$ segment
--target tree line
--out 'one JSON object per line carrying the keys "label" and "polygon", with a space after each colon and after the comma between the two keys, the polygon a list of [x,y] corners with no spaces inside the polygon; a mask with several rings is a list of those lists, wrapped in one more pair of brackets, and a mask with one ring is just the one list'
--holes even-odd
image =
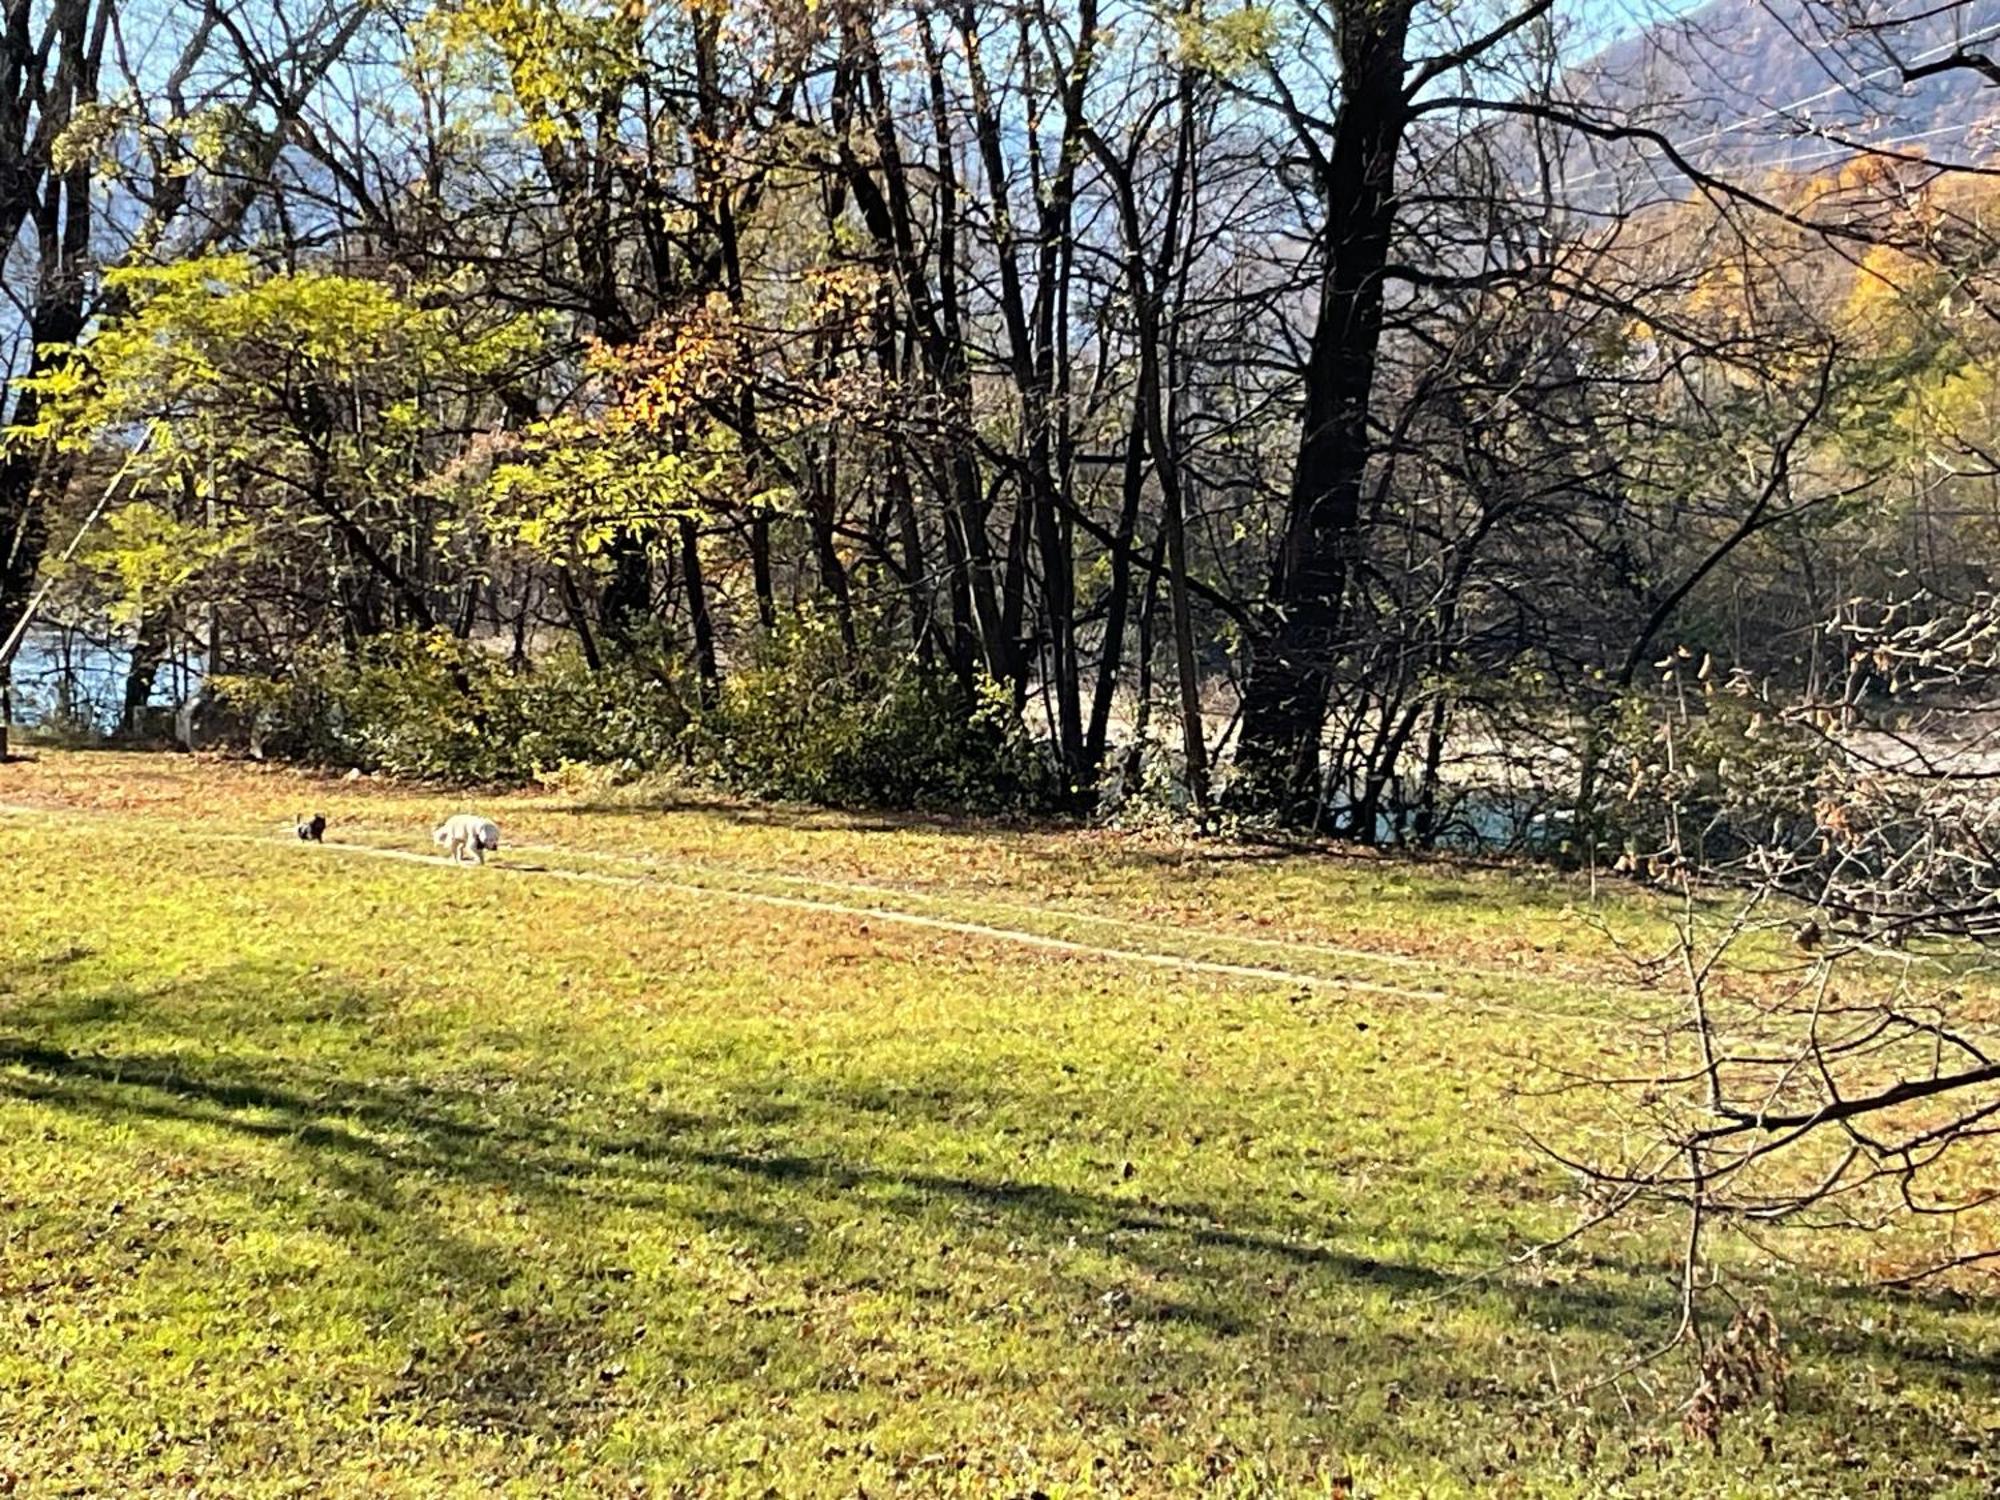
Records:
{"label": "tree line", "polygon": [[[125,728],[143,729],[160,665],[177,649],[333,754],[372,716],[522,734],[494,683],[564,675],[581,728],[549,755],[588,755],[590,718],[651,703],[671,725],[644,752],[669,758],[706,732],[740,762],[785,746],[758,718],[841,699],[850,749],[885,698],[921,703],[896,732],[1035,759],[1037,797],[1076,806],[1162,778],[1188,799],[1370,840],[1447,838],[1480,781],[1524,773],[1572,827],[1588,824],[1620,775],[1621,715],[1677,647],[1823,694],[1852,675],[1828,621],[1898,578],[1962,596],[1982,586],[1993,517],[1989,180],[1976,162],[1855,140],[1819,168],[1709,163],[1679,97],[1606,80],[1576,4],[1321,0],[1286,6],[1046,0],[723,4],[494,0],[305,9],[213,0],[8,0],[0,87],[0,237],[16,313],[0,496],[0,635],[32,602],[126,643]],[[1894,22],[1835,0],[1800,0],[1833,72],[1858,102],[1943,69],[1986,77],[1977,48],[1938,49],[1961,5]],[[1662,27],[1659,46],[1699,49],[1699,33]]]}

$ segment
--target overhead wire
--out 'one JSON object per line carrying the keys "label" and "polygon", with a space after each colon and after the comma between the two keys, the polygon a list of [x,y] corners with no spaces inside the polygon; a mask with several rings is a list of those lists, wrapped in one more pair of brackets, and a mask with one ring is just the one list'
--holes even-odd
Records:
{"label": "overhead wire", "polygon": [[[1675,143],[1675,150],[1684,157],[1732,134],[1772,120],[1788,118],[1803,109],[1839,94],[1851,94],[1861,86],[1898,73],[1905,64],[1892,62],[1788,102],[1715,126],[1703,134]],[[2000,37],[2000,20],[1919,52],[1910,61],[1910,65],[1922,65],[1957,49]],[[1555,191],[1565,193],[1615,169],[1615,164],[1603,164],[1564,178],[1555,184]],[[1666,160],[1665,153],[1657,149],[1648,152],[1642,149],[1638,157],[1642,162]],[[1978,122],[1967,122],[1965,129]]]}

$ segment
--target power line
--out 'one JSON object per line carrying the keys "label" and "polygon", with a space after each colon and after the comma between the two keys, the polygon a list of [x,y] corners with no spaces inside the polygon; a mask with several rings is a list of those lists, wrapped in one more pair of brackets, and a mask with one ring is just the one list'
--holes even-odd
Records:
{"label": "power line", "polygon": [[0,647],[0,673],[4,671],[12,662],[48,595],[58,581],[61,567],[69,562],[153,439],[156,429],[149,427],[111,478],[59,557],[55,567],[45,570],[47,575],[39,588],[30,599],[15,626]]}
{"label": "power line", "polygon": [[[1891,63],[1861,74],[1854,79],[1836,83],[1795,100],[1715,127],[1705,134],[1674,146],[1683,155],[1737,132],[1773,119],[1786,117],[1798,110],[1839,94],[1850,93],[1865,84],[1899,72],[1903,64]],[[1911,65],[1920,65],[1958,49],[2000,36],[2000,22],[1995,22],[1966,36],[1954,38],[1918,53],[1911,60]],[[1558,191],[1565,192],[1611,170],[1611,166],[1599,166],[1573,177],[1566,177],[1556,185]],[[1641,161],[1664,159],[1664,153],[1656,150],[1649,153],[1641,149]]]}
{"label": "power line", "polygon": [[[1947,136],[1965,135],[1984,121],[1963,121],[1949,125],[1871,140],[1836,142],[1822,135],[1817,137],[1828,142],[1823,148],[1805,153],[1786,152],[1729,164],[1732,172],[1749,174],[1765,170],[1805,166],[1816,162],[1836,159]],[[1623,183],[1612,181],[1584,187],[1578,196],[1587,196],[1593,192],[1615,192]],[[1568,184],[1558,184],[1556,191],[1562,192]],[[1799,137],[1803,141],[1813,137]]]}

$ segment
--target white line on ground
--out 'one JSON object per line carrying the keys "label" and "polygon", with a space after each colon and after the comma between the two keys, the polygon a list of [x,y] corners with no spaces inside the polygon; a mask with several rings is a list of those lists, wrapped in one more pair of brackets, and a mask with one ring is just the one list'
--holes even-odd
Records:
{"label": "white line on ground", "polygon": [[[1522,969],[1422,957],[1302,939],[1260,936],[1206,927],[1114,916],[1066,907],[1010,902],[981,895],[973,898],[982,909],[1031,918],[1080,923],[1129,931],[1190,937],[1247,948],[1262,948],[1363,962],[1379,967],[1434,973],[1446,962],[1454,974],[1515,984],[1536,975]],[[872,896],[944,902],[954,894],[883,883],[686,860],[676,861],[650,855],[633,855],[543,843],[510,845],[515,850],[589,859],[650,870],[671,869],[675,864],[734,879],[764,880]],[[1575,966],[1558,966],[1546,976],[1602,984],[1598,976]]]}
{"label": "white line on ground", "polygon": [[[1384,984],[1266,964],[1247,964],[1060,938],[1042,932],[876,906],[867,906],[640,874],[498,864],[487,867],[509,876],[536,876],[628,890],[653,890],[896,924],[1101,960],[1285,986],[1297,990],[1326,990],[1432,1003],[1445,1000],[1467,1012],[1541,1020],[1577,1018],[1573,1011],[1457,995],[1444,989]],[[1285,944],[1275,938],[1249,938],[1203,928],[1166,928],[1161,924],[1009,902],[981,902],[1005,910],[1057,920],[1081,920],[1140,930],[1157,930],[1245,946],[1291,946],[1302,952],[1416,968],[1431,968],[1421,958],[1308,942]],[[937,897],[889,886],[686,862],[687,866],[738,880],[776,880],[938,901]],[[292,842],[291,834],[242,834],[153,821],[147,825],[153,835],[168,827],[189,840],[272,847]],[[449,857],[341,840],[319,848],[371,858],[453,868]],[[0,815],[74,822],[112,818],[110,812],[0,802]],[[657,860],[546,844],[514,844],[512,850],[588,858],[658,868]],[[1456,972],[1520,982],[1527,974],[1453,965]]]}
{"label": "white line on ground", "polygon": [[[538,875],[574,882],[633,889],[651,889],[894,924],[1092,958],[1216,976],[1431,1002],[1448,998],[1443,990],[1384,985],[1269,966],[1239,964],[1132,948],[1089,944],[1026,930],[902,911],[881,905],[860,905],[675,880],[653,875],[631,875],[540,866],[528,868],[497,864],[491,869],[518,877]],[[451,865],[446,857],[352,842],[334,842],[319,846],[328,851],[428,865]],[[205,841],[269,846],[286,842],[284,837],[180,828],[181,836]],[[0,804],[0,814],[82,819],[104,815]]]}
{"label": "white line on ground", "polygon": [[[784,909],[883,922],[1103,960],[1126,962],[1193,973],[1435,1002],[1447,998],[1443,990],[1394,986],[1265,966],[1238,964],[1131,948],[1089,944],[1019,929],[903,911],[879,905],[860,905],[677,880],[655,875],[632,875],[541,866],[529,867],[498,864],[488,867],[511,877],[546,876],[567,881],[617,887],[660,890],[682,895],[718,898]],[[448,858],[345,842],[321,845],[328,850],[428,864],[451,864]],[[260,835],[214,835],[231,841],[269,844],[281,841]]]}

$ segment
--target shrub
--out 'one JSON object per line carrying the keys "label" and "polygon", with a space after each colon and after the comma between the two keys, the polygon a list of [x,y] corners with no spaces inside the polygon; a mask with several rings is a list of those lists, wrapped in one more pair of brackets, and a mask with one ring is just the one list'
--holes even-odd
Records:
{"label": "shrub", "polygon": [[690,729],[690,753],[695,767],[747,795],[847,806],[991,812],[1051,806],[1060,788],[1051,768],[1020,726],[1001,687],[986,682],[969,694],[953,677],[898,648],[882,628],[863,622],[859,650],[850,651],[832,620],[803,612],[761,641],[750,658],[727,678],[716,701]]}
{"label": "shrub", "polygon": [[1603,817],[1607,844],[1624,844],[1627,865],[1656,867],[1671,845],[1679,858],[1701,867],[1731,862],[1762,846],[1804,846],[1816,835],[1816,807],[1825,789],[1840,779],[1838,746],[1803,723],[1774,714],[1738,680],[1720,686],[1704,681],[1684,697],[1631,695],[1619,706],[1605,761],[1607,777],[1624,778],[1624,787],[1610,786]]}
{"label": "shrub", "polygon": [[228,700],[253,712],[259,749],[279,756],[457,783],[526,781],[569,761],[645,769],[676,756],[689,717],[678,687],[629,663],[592,673],[573,652],[555,653],[524,672],[445,635],[402,634],[373,640],[356,656],[330,651],[302,652],[284,679],[218,678],[217,687]]}
{"label": "shrub", "polygon": [[558,652],[522,671],[444,634],[383,636],[358,653],[302,651],[286,677],[217,679],[218,690],[256,721],[252,739],[265,754],[453,783],[546,781],[566,768],[599,768],[620,777],[677,765],[699,778],[747,795],[845,806],[995,812],[1053,805],[1060,785],[995,684],[968,693],[951,675],[920,662],[871,625],[851,652],[830,620],[805,612],[763,639],[706,706],[683,675],[651,669],[639,657],[592,671],[571,651]]}

